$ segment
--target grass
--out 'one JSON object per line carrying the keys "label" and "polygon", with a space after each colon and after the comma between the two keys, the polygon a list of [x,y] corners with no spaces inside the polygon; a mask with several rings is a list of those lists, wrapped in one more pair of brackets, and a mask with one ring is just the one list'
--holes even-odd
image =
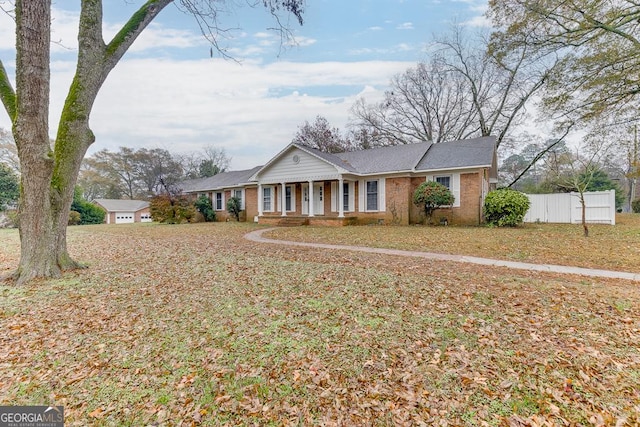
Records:
{"label": "grass", "polygon": [[[66,274],[62,279],[38,282],[22,287],[0,285],[0,405],[53,404],[65,406],[66,425],[411,425],[420,423],[450,425],[584,424],[601,419],[604,425],[636,425],[640,411],[640,289],[637,283],[530,272],[380,255],[250,243],[241,237],[256,227],[252,224],[220,223],[166,226],[156,224],[70,227],[70,253],[91,268]],[[404,236],[444,232],[482,244],[482,236],[504,232],[493,228],[350,227],[325,231],[312,228],[277,230],[283,234],[331,241],[349,235],[399,245]],[[0,272],[16,268],[19,252],[17,232],[0,229]],[[593,229],[603,248],[606,230],[614,240],[627,233],[629,245],[636,241],[630,225]],[[549,233],[572,234],[573,227],[549,226]],[[512,236],[532,233],[528,228],[505,231]],[[488,239],[485,257],[496,246]]]}
{"label": "grass", "polygon": [[528,223],[516,228],[416,226],[398,227],[388,227],[381,232],[379,228],[372,232],[372,227],[354,227],[332,228],[324,227],[280,228],[265,234],[265,237],[288,240],[374,247],[475,256],[532,263],[553,264],[634,272],[640,272],[640,214],[617,214],[616,226],[590,224],[590,236],[584,239],[581,225]]}

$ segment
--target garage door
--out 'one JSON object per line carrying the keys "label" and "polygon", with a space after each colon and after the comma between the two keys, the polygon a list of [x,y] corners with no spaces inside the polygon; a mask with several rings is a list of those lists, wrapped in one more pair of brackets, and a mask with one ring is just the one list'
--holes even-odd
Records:
{"label": "garage door", "polygon": [[132,212],[117,212],[116,214],[116,218],[115,223],[117,224],[130,223],[134,223],[134,213]]}

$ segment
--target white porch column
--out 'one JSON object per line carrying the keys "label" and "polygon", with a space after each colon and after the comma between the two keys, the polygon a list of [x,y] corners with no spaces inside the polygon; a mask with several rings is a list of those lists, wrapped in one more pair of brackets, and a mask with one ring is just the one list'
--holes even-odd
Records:
{"label": "white porch column", "polygon": [[338,217],[340,218],[344,218],[344,181],[342,177],[340,177],[338,181]]}
{"label": "white porch column", "polygon": [[261,184],[258,184],[257,198],[258,210],[258,216],[263,216],[263,189]]}
{"label": "white porch column", "polygon": [[313,182],[311,179],[309,182],[308,180],[309,189],[309,193],[308,191],[309,197],[309,216],[312,217],[314,216],[314,191]]}
{"label": "white porch column", "polygon": [[283,183],[281,183],[282,194],[281,195],[281,202],[282,212],[281,214],[283,217],[287,215],[286,212],[286,185],[283,181]]}

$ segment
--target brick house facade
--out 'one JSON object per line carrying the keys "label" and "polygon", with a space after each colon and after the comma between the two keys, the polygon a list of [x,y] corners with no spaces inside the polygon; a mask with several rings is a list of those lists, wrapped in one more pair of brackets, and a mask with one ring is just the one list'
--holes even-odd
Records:
{"label": "brick house facade", "polygon": [[423,181],[437,181],[448,187],[455,197],[454,205],[435,211],[433,218],[453,224],[479,224],[482,220],[481,210],[486,194],[495,184],[498,171],[494,137],[434,144],[428,143],[410,144],[344,153],[330,154],[297,144],[290,144],[265,165],[249,170],[222,173],[207,179],[184,183],[186,193],[207,194],[218,214],[218,220],[227,220],[226,200],[234,194],[242,195],[245,220],[268,224],[302,224],[325,225],[370,224],[411,224],[424,222],[423,208],[413,205],[413,192]]}

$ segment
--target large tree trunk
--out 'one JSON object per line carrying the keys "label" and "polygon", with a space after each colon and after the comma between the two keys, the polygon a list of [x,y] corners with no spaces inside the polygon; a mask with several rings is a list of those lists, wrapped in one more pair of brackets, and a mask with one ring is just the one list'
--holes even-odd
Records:
{"label": "large tree trunk", "polygon": [[20,219],[21,257],[16,277],[20,283],[36,277],[57,277],[61,273],[55,257],[57,244],[58,220],[52,208],[51,179],[53,175],[54,162],[49,144],[48,126],[50,77],[49,61],[50,41],[50,2],[40,1],[18,0],[16,4],[16,47],[17,51],[16,70],[16,81],[17,97],[13,131],[21,164],[21,195],[19,205]]}
{"label": "large tree trunk", "polygon": [[2,63],[0,61],[0,97],[13,122],[13,132],[21,165],[21,194],[19,204],[19,229],[21,241],[21,258],[14,277],[19,284],[38,278],[55,278],[61,276],[61,271],[81,267],[68,255],[66,237],[67,224],[75,186],[82,159],[95,138],[89,127],[89,115],[98,92],[109,73],[141,32],[171,0],[148,0],[133,16],[108,45],[104,43],[102,35],[102,0],[82,0],[78,38],[79,44],[77,70],[64,105],[53,150],[50,145],[48,124],[50,80],[50,42],[51,0],[17,0],[15,5],[16,15],[16,90],[14,94]]}

